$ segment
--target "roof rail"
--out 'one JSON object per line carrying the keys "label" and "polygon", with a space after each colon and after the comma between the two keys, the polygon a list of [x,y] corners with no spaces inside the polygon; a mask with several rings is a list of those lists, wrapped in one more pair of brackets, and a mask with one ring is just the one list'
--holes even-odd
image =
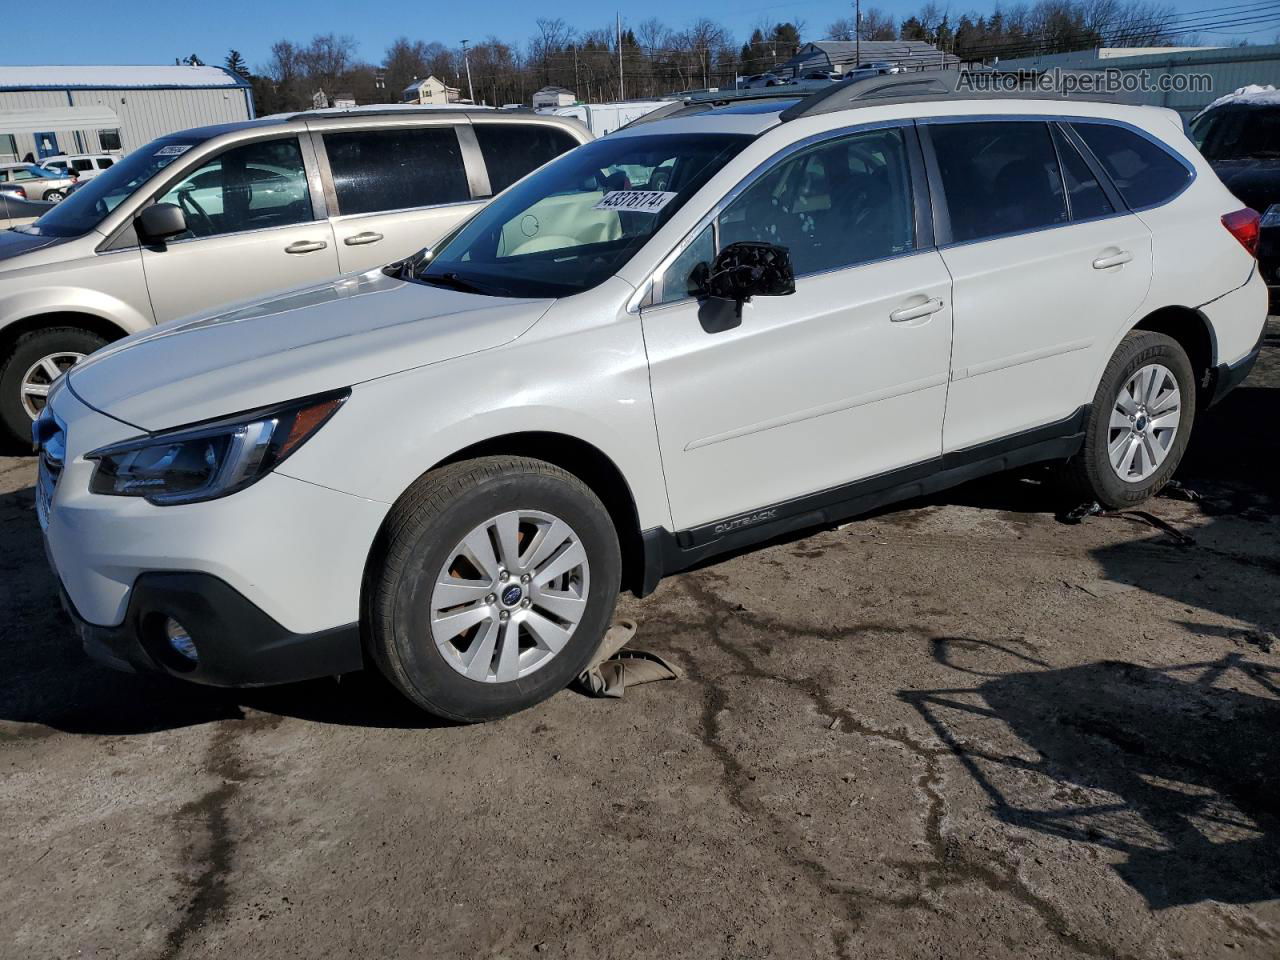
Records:
{"label": "roof rail", "polygon": [[682,95],[668,104],[637,118],[624,126],[629,127],[679,116],[691,116],[733,103],[777,99],[794,99],[808,97],[808,92],[786,85],[779,85],[774,87],[729,91],[704,91]]}
{"label": "roof rail", "polygon": [[[1002,74],[991,71],[929,70],[876,76],[835,83],[829,89],[811,95],[780,113],[782,122],[853,108],[886,104],[954,99],[979,100],[1019,99],[1062,100],[1087,100],[1120,103],[1133,101],[1122,96],[1092,93],[1073,97],[1062,91],[1041,89],[1037,75],[1023,72]],[[1002,77],[999,86],[977,79],[984,77]]]}

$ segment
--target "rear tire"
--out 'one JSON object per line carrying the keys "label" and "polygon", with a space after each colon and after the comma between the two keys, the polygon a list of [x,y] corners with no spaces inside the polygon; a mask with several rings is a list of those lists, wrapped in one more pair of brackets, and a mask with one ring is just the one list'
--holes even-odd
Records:
{"label": "rear tire", "polygon": [[63,372],[79,359],[89,355],[106,344],[106,340],[97,334],[75,327],[54,327],[31,331],[18,337],[6,360],[0,363],[0,425],[7,439],[29,445],[31,438],[31,422],[43,406],[43,398],[38,391],[48,387],[55,378],[54,371]]}
{"label": "rear tire", "polygon": [[581,480],[556,466],[526,457],[494,456],[460,462],[433,471],[416,482],[393,507],[372,556],[366,582],[364,619],[369,652],[381,671],[410,701],[438,716],[461,722],[483,721],[518,712],[554,695],[580,673],[598,648],[613,612],[622,572],[618,538],[607,509]]}
{"label": "rear tire", "polygon": [[1158,494],[1176,471],[1189,442],[1196,411],[1196,383],[1192,366],[1183,348],[1169,336],[1151,331],[1132,331],[1121,341],[1105,370],[1092,403],[1083,449],[1063,467],[1065,489],[1082,500],[1091,499],[1112,510],[1134,505]]}
{"label": "rear tire", "polygon": [[45,192],[42,199],[47,202],[55,203],[59,202],[65,198],[66,194],[59,190],[50,190]]}

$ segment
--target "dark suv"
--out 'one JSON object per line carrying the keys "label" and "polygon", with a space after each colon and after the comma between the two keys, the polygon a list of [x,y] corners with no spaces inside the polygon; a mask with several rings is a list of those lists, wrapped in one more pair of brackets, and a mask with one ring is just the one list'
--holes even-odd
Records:
{"label": "dark suv", "polygon": [[1190,121],[1191,137],[1224,183],[1239,200],[1264,215],[1258,247],[1260,269],[1270,290],[1272,313],[1280,309],[1280,93],[1272,89],[1235,94],[1210,106]]}

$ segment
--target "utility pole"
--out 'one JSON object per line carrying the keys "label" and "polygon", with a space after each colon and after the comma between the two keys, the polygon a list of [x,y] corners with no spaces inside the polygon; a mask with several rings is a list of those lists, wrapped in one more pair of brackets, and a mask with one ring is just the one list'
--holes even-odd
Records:
{"label": "utility pole", "polygon": [[467,46],[469,41],[465,39],[461,41],[464,59],[464,63],[468,80],[469,98],[474,105],[475,99],[471,73],[469,65],[469,60]]}
{"label": "utility pole", "polygon": [[580,87],[579,69],[578,44],[576,40],[573,46],[574,54],[574,94],[576,100],[577,94]]}
{"label": "utility pole", "polygon": [[616,15],[617,44],[618,50],[619,90],[619,100],[625,100],[623,73],[623,61],[622,40],[620,10]]}
{"label": "utility pole", "polygon": [[861,66],[860,44],[861,40],[861,29],[860,0],[855,0],[855,64],[855,68]]}

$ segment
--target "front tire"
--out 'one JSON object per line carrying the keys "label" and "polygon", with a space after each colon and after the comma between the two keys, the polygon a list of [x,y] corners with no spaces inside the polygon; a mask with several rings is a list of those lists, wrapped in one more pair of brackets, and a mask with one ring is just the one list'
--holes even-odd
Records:
{"label": "front tire", "polygon": [[106,344],[106,340],[92,332],[74,327],[56,327],[28,332],[17,339],[7,359],[0,363],[0,424],[10,440],[30,444],[31,423],[43,408],[48,391],[54,380],[80,360]]}
{"label": "front tire", "polygon": [[551,464],[527,458],[496,456],[455,463],[425,475],[394,505],[372,557],[365,592],[365,622],[370,653],[382,672],[414,703],[437,716],[464,722],[486,721],[522,710],[554,695],[582,671],[599,645],[613,613],[621,576],[620,548],[612,520],[600,500],[580,479]]}
{"label": "front tire", "polygon": [[1132,331],[1121,342],[1105,370],[1092,405],[1083,449],[1065,467],[1068,489],[1084,498],[1091,498],[1107,508],[1118,509],[1134,505],[1158,494],[1176,471],[1189,442],[1196,411],[1195,375],[1185,350],[1169,336],[1151,331]]}

